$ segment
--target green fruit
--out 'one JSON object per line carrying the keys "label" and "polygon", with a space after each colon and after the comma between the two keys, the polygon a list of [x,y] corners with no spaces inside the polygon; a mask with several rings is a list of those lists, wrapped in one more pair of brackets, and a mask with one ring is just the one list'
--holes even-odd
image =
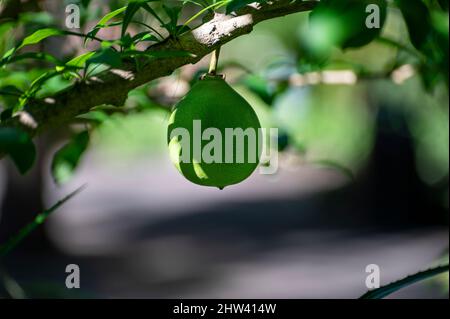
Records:
{"label": "green fruit", "polygon": [[[250,105],[220,77],[207,76],[195,84],[190,91],[176,106],[170,117],[168,131],[168,140],[171,159],[181,174],[193,183],[205,186],[214,186],[221,189],[226,186],[238,183],[250,176],[257,166],[259,161],[261,138],[259,121],[256,114]],[[231,136],[226,143],[231,129],[236,131],[241,130],[247,132],[253,131],[255,134],[253,139],[248,136],[242,139],[240,145],[235,137]],[[202,136],[207,128],[212,128],[221,135]],[[174,130],[182,128],[190,135],[184,138]],[[205,160],[205,154],[213,156],[214,160]],[[238,157],[239,149],[244,151],[244,157]],[[198,129],[198,119],[201,123],[201,134]],[[207,147],[212,145],[214,139],[215,148]],[[229,141],[232,141],[231,148]]]}

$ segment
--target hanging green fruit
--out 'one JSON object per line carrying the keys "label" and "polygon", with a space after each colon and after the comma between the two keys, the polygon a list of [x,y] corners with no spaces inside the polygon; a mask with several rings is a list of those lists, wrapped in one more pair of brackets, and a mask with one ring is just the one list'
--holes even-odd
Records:
{"label": "hanging green fruit", "polygon": [[226,186],[239,183],[251,175],[258,165],[261,152],[262,134],[259,134],[261,127],[257,115],[247,101],[228,85],[222,76],[215,75],[215,67],[210,72],[197,82],[188,93],[176,106],[169,120],[168,133],[168,142],[171,159],[182,175],[195,184],[206,186],[213,186],[222,189]]}

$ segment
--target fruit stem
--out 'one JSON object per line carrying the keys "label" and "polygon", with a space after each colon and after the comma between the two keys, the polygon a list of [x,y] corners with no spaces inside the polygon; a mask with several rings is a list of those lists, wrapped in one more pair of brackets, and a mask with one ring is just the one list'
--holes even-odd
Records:
{"label": "fruit stem", "polygon": [[217,49],[212,52],[209,69],[208,73],[212,75],[216,75],[218,62],[220,51],[220,47],[217,48]]}

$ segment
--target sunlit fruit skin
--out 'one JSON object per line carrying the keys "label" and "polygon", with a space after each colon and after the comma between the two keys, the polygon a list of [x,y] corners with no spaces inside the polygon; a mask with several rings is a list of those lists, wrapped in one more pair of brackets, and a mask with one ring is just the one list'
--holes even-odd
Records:
{"label": "sunlit fruit skin", "polygon": [[[176,106],[169,119],[168,136],[169,151],[173,162],[182,175],[190,181],[196,184],[206,186],[213,186],[222,189],[227,186],[241,182],[251,175],[258,165],[261,151],[259,146],[262,141],[259,133],[260,123],[256,114],[248,102],[228,85],[223,78],[208,76],[194,84],[188,93]],[[193,151],[194,139],[193,126],[194,120],[201,120],[201,132],[210,127],[219,129],[222,136],[222,162],[206,163],[197,159]],[[253,147],[255,160],[249,160],[250,155],[246,153],[243,163],[236,163],[236,151],[234,147],[233,158],[233,163],[225,163],[225,128],[240,128],[244,130],[251,128],[256,132],[256,147]],[[182,149],[180,141],[176,136],[171,138],[171,132],[177,128],[186,128],[190,135],[190,163],[181,162]],[[197,143],[201,145],[202,150],[212,139],[199,141],[197,137]],[[249,150],[248,139],[244,139],[244,149]]]}

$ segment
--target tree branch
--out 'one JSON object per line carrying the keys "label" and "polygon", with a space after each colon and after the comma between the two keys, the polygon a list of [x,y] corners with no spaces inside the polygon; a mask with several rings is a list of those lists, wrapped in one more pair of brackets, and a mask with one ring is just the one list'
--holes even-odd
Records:
{"label": "tree branch", "polygon": [[124,104],[129,91],[150,81],[170,74],[176,69],[187,64],[193,64],[212,51],[237,37],[251,32],[254,25],[262,21],[298,12],[309,11],[316,5],[318,1],[302,1],[280,0],[254,6],[248,6],[237,12],[235,16],[216,14],[212,20],[185,34],[176,39],[171,38],[151,46],[147,50],[151,52],[160,51],[175,51],[182,50],[190,52],[192,56],[157,58],[138,71],[132,63],[126,63],[120,70],[114,69],[83,82],[78,82],[67,90],[44,100],[31,100],[22,111],[0,124],[0,127],[18,127],[28,132],[32,137],[51,127],[54,127],[68,122],[75,117],[88,111],[93,107],[105,104],[120,106]]}

